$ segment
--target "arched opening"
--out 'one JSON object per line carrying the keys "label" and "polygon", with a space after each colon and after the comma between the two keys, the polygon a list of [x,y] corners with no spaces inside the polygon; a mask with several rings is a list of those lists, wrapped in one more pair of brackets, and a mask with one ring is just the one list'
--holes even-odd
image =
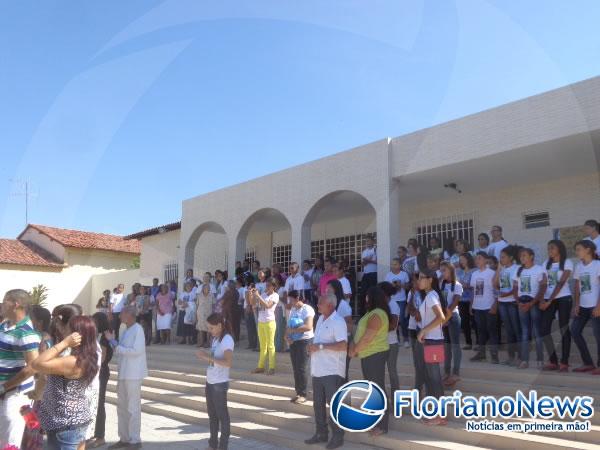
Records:
{"label": "arched opening", "polygon": [[368,237],[376,238],[376,211],[372,204],[362,195],[353,191],[343,190],[330,193],[319,199],[310,210],[303,222],[303,235],[309,238],[310,248],[303,249],[304,256],[310,255],[310,259],[314,260],[318,256],[331,256],[340,262],[344,262],[347,268],[347,276],[350,282],[352,290],[352,301],[356,301],[363,269],[360,255],[366,246],[366,241]]}
{"label": "arched opening", "polygon": [[195,277],[201,277],[201,274],[207,271],[213,272],[218,269],[226,271],[228,262],[228,238],[224,228],[219,224],[215,222],[205,222],[196,228],[188,240],[185,249],[185,266],[183,274],[189,269],[193,269]]}
{"label": "arched opening", "polygon": [[277,263],[281,265],[284,272],[287,272],[289,264],[291,261],[291,225],[287,218],[278,210],[271,208],[263,208],[252,214],[245,222],[238,235],[238,247],[244,253],[236,256],[238,260],[248,260],[252,261],[259,260],[261,267],[266,267]]}

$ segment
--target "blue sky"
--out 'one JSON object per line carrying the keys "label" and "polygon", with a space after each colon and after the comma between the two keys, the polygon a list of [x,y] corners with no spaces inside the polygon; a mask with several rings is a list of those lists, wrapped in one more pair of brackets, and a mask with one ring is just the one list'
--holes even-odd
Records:
{"label": "blue sky", "polygon": [[34,194],[30,201],[29,222],[123,235],[180,218],[181,200],[379,139],[402,134],[600,74],[600,3],[594,0],[565,3],[561,1],[383,1],[260,0],[207,2],[198,0],[73,2],[35,1],[0,1],[0,237],[15,237],[25,225],[21,180],[29,180]]}

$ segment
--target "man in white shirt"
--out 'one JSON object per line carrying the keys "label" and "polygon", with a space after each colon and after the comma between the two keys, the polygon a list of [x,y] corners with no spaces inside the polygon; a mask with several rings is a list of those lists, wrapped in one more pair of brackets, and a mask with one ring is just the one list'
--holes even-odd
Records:
{"label": "man in white shirt", "polygon": [[118,357],[118,406],[117,404],[119,442],[110,446],[109,449],[126,448],[142,448],[140,432],[141,432],[141,387],[143,379],[148,375],[146,358],[145,339],[143,329],[140,324],[136,323],[136,310],[134,306],[126,306],[121,312],[121,320],[127,326],[118,343],[115,339],[114,333],[107,331],[105,336],[114,350],[114,354]]}
{"label": "man in white shirt", "polygon": [[289,266],[289,275],[285,281],[284,290],[284,298],[287,304],[287,293],[293,291],[297,291],[299,295],[303,297],[305,282],[304,277],[300,273],[299,268],[299,264],[296,262],[291,262]]}
{"label": "man in white shirt", "polygon": [[374,240],[371,236],[366,241],[366,247],[361,256],[363,271],[361,282],[361,297],[359,303],[359,314],[363,315],[365,311],[366,293],[370,287],[377,285],[377,253]]}
{"label": "man in white shirt", "polygon": [[352,295],[352,290],[350,282],[347,277],[346,279],[344,268],[341,263],[338,263],[335,269],[334,269],[339,282],[340,282],[344,296],[349,302]]}
{"label": "man in white shirt", "polygon": [[595,219],[589,219],[584,224],[584,231],[586,235],[586,240],[591,240],[596,246],[596,255],[600,258],[600,224]]}
{"label": "man in white shirt", "polygon": [[[315,330],[313,344],[310,344],[308,349],[311,356],[311,368],[313,391],[313,404],[316,426],[316,434],[309,439],[305,440],[305,444],[310,445],[328,441],[327,412],[327,407],[336,391],[343,385],[346,365],[347,345],[347,328],[345,320],[336,313],[337,298],[332,293],[319,296],[318,307],[320,315]],[[333,436],[325,448],[332,449],[342,447],[344,433],[329,417],[329,424]]]}
{"label": "man in white shirt", "polygon": [[502,233],[502,227],[498,225],[494,225],[491,230],[492,241],[488,247],[487,252],[489,256],[495,256],[499,261],[500,257],[501,251],[509,245],[507,241],[503,238]]}
{"label": "man in white shirt", "polygon": [[115,331],[115,335],[117,340],[119,339],[119,330],[121,322],[120,315],[125,303],[126,299],[126,295],[124,293],[125,287],[122,283],[117,286],[117,290],[111,295],[110,300],[110,306],[113,319],[112,327]]}

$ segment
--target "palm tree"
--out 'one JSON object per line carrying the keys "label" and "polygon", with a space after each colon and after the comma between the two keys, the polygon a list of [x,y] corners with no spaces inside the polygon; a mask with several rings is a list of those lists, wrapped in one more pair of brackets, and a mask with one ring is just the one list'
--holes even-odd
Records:
{"label": "palm tree", "polygon": [[45,307],[48,294],[48,288],[42,284],[38,284],[38,285],[33,287],[29,293],[33,300],[33,304]]}

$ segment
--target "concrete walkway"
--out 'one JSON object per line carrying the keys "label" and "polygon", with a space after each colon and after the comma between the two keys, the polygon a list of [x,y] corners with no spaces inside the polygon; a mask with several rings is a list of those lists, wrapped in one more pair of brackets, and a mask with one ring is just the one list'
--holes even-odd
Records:
{"label": "concrete walkway", "polygon": [[[207,449],[209,433],[208,424],[191,425],[166,417],[142,413],[142,427],[141,434],[143,442],[143,448],[147,450],[188,450]],[[285,448],[267,443],[231,435],[229,445],[230,450],[275,450],[279,449],[286,450]],[[107,419],[106,426],[106,435],[107,445],[99,448],[105,449],[111,444],[118,441],[117,424],[117,413],[115,405],[106,403],[106,410]]]}

